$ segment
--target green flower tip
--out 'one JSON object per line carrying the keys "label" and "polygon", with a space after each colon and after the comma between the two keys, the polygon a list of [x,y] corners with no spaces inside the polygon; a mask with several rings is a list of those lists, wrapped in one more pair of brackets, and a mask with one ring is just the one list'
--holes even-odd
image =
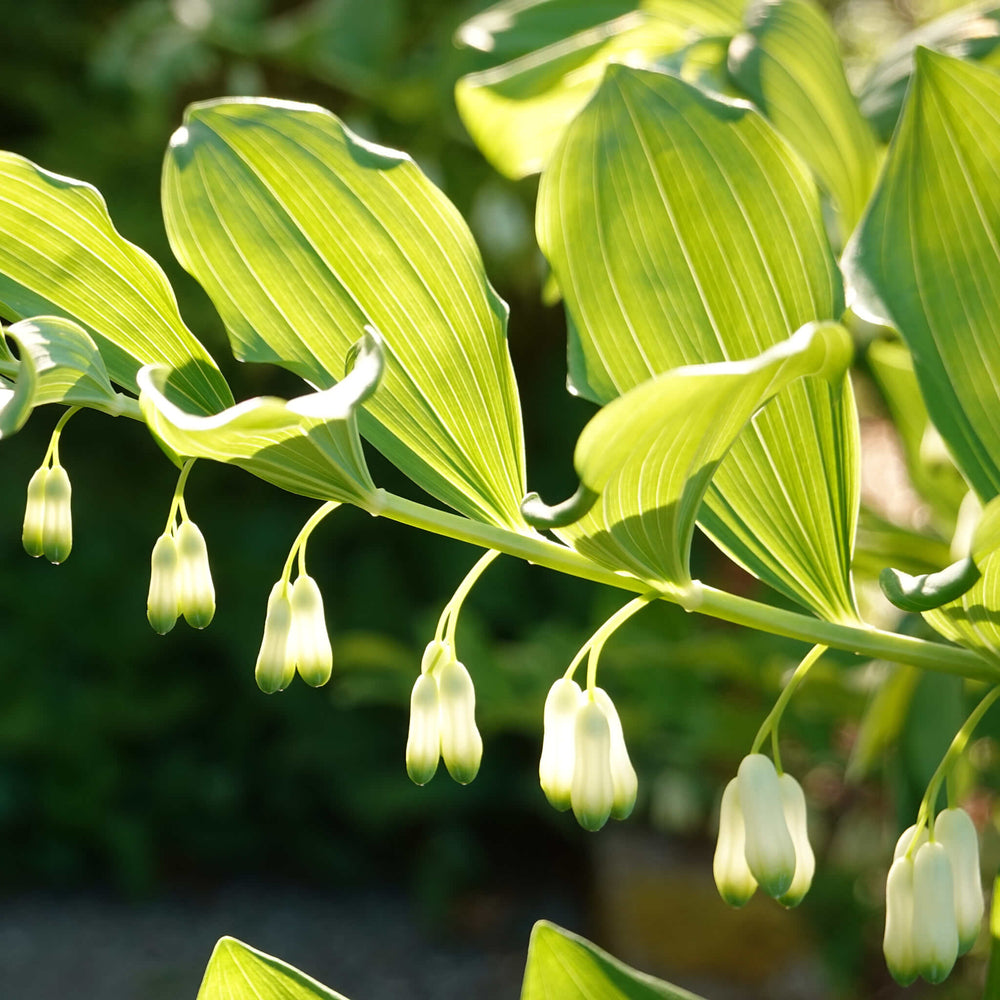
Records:
{"label": "green flower tip", "polygon": [[50,468],[45,465],[36,470],[29,481],[22,533],[22,542],[26,552],[36,558],[43,555],[54,564],[63,563],[68,557],[72,548],[71,485],[67,472],[61,465],[55,464]]}
{"label": "green flower tip", "polygon": [[169,528],[157,540],[152,551],[150,581],[147,602],[147,617],[154,630],[161,635],[169,632],[181,615],[192,627],[203,629],[212,621],[215,611],[215,594],[204,536],[195,523],[184,517],[179,526]]}

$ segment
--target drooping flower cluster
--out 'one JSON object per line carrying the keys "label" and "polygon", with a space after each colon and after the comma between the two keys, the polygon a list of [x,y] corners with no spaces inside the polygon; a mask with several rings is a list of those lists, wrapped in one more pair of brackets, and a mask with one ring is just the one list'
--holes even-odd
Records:
{"label": "drooping flower cluster", "polygon": [[540,784],[550,803],[561,811],[572,808],[577,821],[587,830],[598,831],[610,818],[624,819],[631,813],[635,803],[638,785],[636,774],[629,758],[619,717],[611,698],[599,686],[585,692],[571,678],[563,677],[552,685],[545,703],[543,745],[539,768]]}
{"label": "drooping flower cluster", "polygon": [[962,809],[946,809],[939,813],[930,832],[915,825],[905,830],[897,842],[886,885],[886,920],[883,949],[889,971],[900,985],[910,985],[919,975],[931,983],[939,983],[948,976],[958,956],[969,950],[977,938],[984,909],[980,872],[977,833],[969,815]]}
{"label": "drooping flower cluster", "polygon": [[315,687],[321,686],[329,680],[332,672],[332,649],[327,629],[322,596],[316,581],[306,573],[300,573],[292,584],[283,577],[274,585],[268,599],[263,636],[255,667],[256,682],[263,692],[272,693],[282,690],[290,684],[297,670],[305,682]]}
{"label": "drooping flower cluster", "polygon": [[25,551],[35,558],[44,555],[51,563],[58,564],[68,559],[72,546],[71,485],[67,472],[56,457],[50,467],[47,459],[31,477],[27,490],[27,499],[22,534],[22,540]]}
{"label": "drooping flower cluster", "polygon": [[168,633],[181,615],[192,627],[200,629],[207,627],[213,619],[215,611],[215,593],[204,536],[195,523],[185,516],[178,525],[172,524],[157,540],[152,549],[150,583],[147,601],[147,617],[154,630],[160,634]]}
{"label": "drooping flower cluster", "polygon": [[443,759],[450,776],[461,784],[467,784],[475,778],[481,763],[483,743],[475,721],[475,690],[468,670],[455,656],[452,645],[448,641],[434,640],[426,647],[422,660],[421,672],[412,689],[409,729],[406,750],[406,766],[409,777],[418,785],[426,784],[436,773],[439,760]]}
{"label": "drooping flower cluster", "polygon": [[752,896],[758,887],[787,907],[798,906],[810,887],[815,868],[815,858],[808,839],[806,805],[801,786],[791,775],[784,773],[779,776],[771,760],[764,755],[753,753],[744,758],[734,779],[729,782],[722,796],[719,833],[713,868],[716,883],[723,900],[735,907],[742,907]]}

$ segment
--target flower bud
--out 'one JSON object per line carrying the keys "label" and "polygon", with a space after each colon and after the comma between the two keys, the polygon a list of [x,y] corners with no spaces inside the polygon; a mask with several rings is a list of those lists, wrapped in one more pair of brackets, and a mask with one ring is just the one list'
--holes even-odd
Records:
{"label": "flower bud", "polygon": [[147,617],[152,628],[159,634],[166,634],[174,627],[179,613],[177,580],[178,561],[176,541],[169,530],[158,538],[152,549],[150,582],[147,600]]}
{"label": "flower bud", "polygon": [[984,903],[979,860],[979,849],[977,832],[969,814],[961,809],[947,809],[939,813],[934,824],[934,839],[942,845],[950,861],[954,885],[955,914],[959,940],[958,954],[962,955],[970,949],[977,939],[984,911]]}
{"label": "flower bud", "polygon": [[785,823],[794,846],[795,854],[795,873],[789,889],[777,899],[785,907],[793,907],[798,905],[810,888],[815,869],[815,857],[808,838],[806,805],[803,791],[797,780],[789,774],[785,773],[778,777],[782,800]]}
{"label": "flower bud", "polygon": [[69,556],[72,546],[71,487],[67,471],[60,465],[55,465],[49,471],[44,483],[43,496],[44,509],[42,539],[44,555],[53,564],[63,563]]}
{"label": "flower bud", "polygon": [[774,766],[769,758],[761,754],[750,754],[741,761],[737,776],[739,799],[745,827],[745,853],[748,866],[762,889],[775,899],[789,891],[794,878],[796,866],[796,850],[786,824],[780,784]]}
{"label": "flower bud", "polygon": [[177,530],[175,539],[177,548],[178,570],[178,607],[188,624],[199,629],[205,628],[213,619],[216,607],[215,594],[204,535],[194,522],[184,518]]}
{"label": "flower bud", "polygon": [[916,853],[913,864],[913,918],[912,931],[913,953],[917,970],[924,979],[931,983],[940,983],[948,976],[958,955],[958,934],[954,906],[954,883],[950,860],[944,847],[936,841],[930,841],[921,846]]}
{"label": "flower bud", "polygon": [[44,464],[34,472],[29,482],[27,490],[27,499],[22,534],[22,540],[25,551],[33,557],[40,557],[43,553],[43,534],[45,505],[44,500],[45,484],[49,470]]}
{"label": "flower bud", "polygon": [[731,906],[738,908],[746,904],[756,891],[757,883],[746,862],[744,818],[740,809],[737,778],[733,778],[726,786],[721,800],[719,824],[719,834],[713,862],[713,873],[718,890],[723,900]]}
{"label": "flower bud", "polygon": [[318,586],[313,578],[305,574],[300,574],[292,586],[290,599],[292,620],[291,640],[292,648],[291,653],[299,673],[306,682],[314,687],[323,685],[329,680],[332,670],[332,652],[325,619],[322,597]]}
{"label": "flower bud", "polygon": [[[920,834],[916,837],[916,841],[914,844],[914,835],[917,829],[916,823],[905,829],[898,839],[894,851],[893,859],[896,860],[908,853],[912,859],[916,852],[922,845],[928,841],[929,837],[926,826],[921,827]],[[914,849],[910,849],[912,843]]]}
{"label": "flower bud", "polygon": [[291,645],[292,609],[287,593],[287,582],[280,579],[274,586],[269,596],[262,640],[255,668],[255,676],[259,688],[266,693],[273,693],[287,687],[295,674],[295,662]]}
{"label": "flower bud", "polygon": [[628,754],[621,723],[616,709],[611,699],[603,689],[598,687],[594,689],[594,698],[603,710],[608,720],[610,731],[610,762],[613,791],[612,818],[619,820],[626,819],[631,813],[635,804],[638,786],[638,780]]}
{"label": "flower bud", "polygon": [[575,753],[574,747],[576,718],[583,694],[578,684],[570,678],[562,677],[551,686],[545,702],[543,720],[543,742],[539,768],[540,785],[549,802],[559,811],[570,809]]}
{"label": "flower bud", "polygon": [[471,782],[478,772],[481,761],[483,744],[475,722],[475,693],[472,680],[466,668],[459,661],[452,659],[439,667],[436,677],[439,695],[441,754],[451,777],[462,785]]}
{"label": "flower bud", "polygon": [[421,673],[435,673],[447,662],[454,659],[452,648],[448,642],[439,640],[433,640],[426,645],[422,658],[421,667]]}
{"label": "flower bud", "polygon": [[423,785],[430,781],[436,772],[441,751],[438,685],[434,678],[428,674],[421,673],[417,678],[411,693],[409,728],[406,750],[406,769],[411,780],[418,785]]}
{"label": "flower bud", "polygon": [[914,881],[914,863],[911,857],[905,857],[905,853],[894,861],[888,873],[886,888],[886,921],[883,942],[883,952],[889,972],[900,986],[909,986],[917,977],[918,971],[913,949]]}
{"label": "flower bud", "polygon": [[611,732],[608,719],[600,705],[589,696],[577,711],[574,736],[575,754],[571,792],[571,805],[577,821],[587,830],[595,831],[603,827],[610,815],[614,799],[614,791],[610,760],[611,752]]}

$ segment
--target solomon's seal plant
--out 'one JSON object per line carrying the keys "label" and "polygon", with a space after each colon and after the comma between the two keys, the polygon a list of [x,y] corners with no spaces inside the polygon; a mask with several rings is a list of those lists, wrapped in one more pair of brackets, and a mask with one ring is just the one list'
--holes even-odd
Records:
{"label": "solomon's seal plant", "polygon": [[[328,681],[334,662],[320,591],[305,566],[308,540],[321,520],[343,505],[466,542],[484,552],[444,610],[412,690],[405,768],[418,785],[431,780],[440,761],[460,784],[475,778],[483,751],[471,671],[458,658],[455,629],[464,600],[480,575],[500,554],[636,594],[591,637],[537,709],[543,737],[539,776],[544,796],[590,831],[632,812],[639,785],[615,704],[596,680],[601,649],[624,620],[654,600],[812,645],[722,796],[714,877],[725,901],[742,906],[758,887],[788,907],[800,903],[815,873],[803,788],[781,766],[778,723],[794,692],[826,648],[963,677],[986,692],[950,747],[888,872],[884,956],[896,979],[940,981],[976,938],[983,910],[975,831],[949,780],[947,809],[938,800],[1000,680],[1000,76],[940,32],[922,36],[953,55],[908,43],[871,72],[862,95],[874,132],[848,85],[831,27],[811,0],[652,2],[602,24],[532,20],[544,7],[506,3],[463,26],[459,41],[484,53],[520,53],[460,80],[456,101],[470,132],[497,168],[512,178],[540,172],[535,232],[569,319],[569,385],[596,406],[572,453],[579,489],[555,505],[528,491],[519,396],[506,342],[507,307],[489,284],[477,246],[459,212],[406,155],[360,138],[324,108],[274,99],[221,99],[191,105],[165,152],[161,204],[172,251],[219,309],[236,359],[281,365],[304,382],[301,396],[236,400],[216,362],[185,324],[160,266],[118,233],[97,190],[7,152],[0,160],[0,438],[18,432],[37,405],[68,406],[28,490],[22,540],[28,553],[61,563],[71,549],[70,486],[58,452],[64,421],[80,407],[140,421],[181,473],[164,530],[153,546],[147,612],[155,631],[210,624],[216,603],[205,541],[184,507],[184,486],[199,460],[226,463],[322,504],[299,533],[267,601],[255,679],[264,692]],[[861,353],[899,418],[915,483],[926,494],[937,542],[952,543],[951,561],[868,545],[872,520],[860,503],[859,422],[849,368]],[[783,600],[753,601],[693,578],[689,556],[695,527]],[[380,489],[368,469],[365,445],[379,449],[431,503]],[[588,944],[540,926],[548,947],[605,969]],[[220,947],[205,982],[224,990],[236,943]],[[920,631],[871,595],[879,574],[886,598],[930,627]],[[541,959],[529,961],[525,992],[547,989]],[[241,953],[238,959],[282,977],[277,960]]]}

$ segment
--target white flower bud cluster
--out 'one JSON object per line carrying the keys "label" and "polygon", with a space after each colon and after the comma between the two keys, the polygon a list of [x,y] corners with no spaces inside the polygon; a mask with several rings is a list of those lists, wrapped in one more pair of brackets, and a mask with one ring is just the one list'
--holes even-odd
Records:
{"label": "white flower bud cluster", "polygon": [[44,555],[50,562],[57,564],[66,560],[71,552],[72,543],[71,484],[65,468],[56,461],[50,468],[46,463],[34,472],[29,482],[22,534],[22,541],[26,552],[36,558]]}
{"label": "white flower bud cluster", "polygon": [[268,599],[263,636],[255,667],[255,678],[261,690],[268,694],[282,690],[290,684],[297,670],[305,682],[315,687],[324,685],[331,677],[333,658],[321,593],[314,578],[301,572],[293,583],[281,578],[273,587]]}
{"label": "white flower bud cluster", "polygon": [[962,809],[948,809],[938,813],[932,832],[912,826],[903,833],[897,842],[886,885],[886,920],[883,949],[889,971],[898,983],[909,986],[919,975],[931,983],[939,983],[948,976],[958,956],[969,950],[977,939],[984,910],[977,833],[969,815]]}
{"label": "white flower bud cluster", "polygon": [[443,759],[448,772],[455,781],[465,785],[474,779],[480,767],[483,745],[475,720],[475,689],[467,669],[455,656],[451,644],[445,641],[434,640],[425,648],[421,672],[412,689],[409,729],[406,750],[406,766],[409,777],[418,785],[426,784],[436,773],[439,759]]}
{"label": "white flower bud cluster", "polygon": [[192,627],[200,629],[207,627],[213,619],[216,605],[214,588],[204,536],[195,523],[185,517],[179,525],[171,527],[158,538],[152,550],[150,582],[147,600],[147,617],[154,630],[160,634],[168,633],[181,615]]}
{"label": "white flower bud cluster", "polygon": [[598,831],[610,818],[624,819],[631,813],[635,803],[638,785],[636,774],[629,758],[619,717],[612,701],[605,691],[599,687],[585,693],[571,678],[563,677],[553,684],[546,699],[543,722],[543,744],[539,767],[540,784],[550,803],[561,811],[572,808],[577,821],[587,830]]}
{"label": "white flower bud cluster", "polygon": [[752,897],[758,885],[768,894],[787,907],[798,906],[810,887],[815,868],[815,858],[808,839],[806,805],[801,786],[790,774],[778,775],[771,760],[762,754],[749,754],[741,763],[736,777],[729,782],[722,796],[719,833],[713,866],[713,872],[719,893],[726,902],[740,908]]}

